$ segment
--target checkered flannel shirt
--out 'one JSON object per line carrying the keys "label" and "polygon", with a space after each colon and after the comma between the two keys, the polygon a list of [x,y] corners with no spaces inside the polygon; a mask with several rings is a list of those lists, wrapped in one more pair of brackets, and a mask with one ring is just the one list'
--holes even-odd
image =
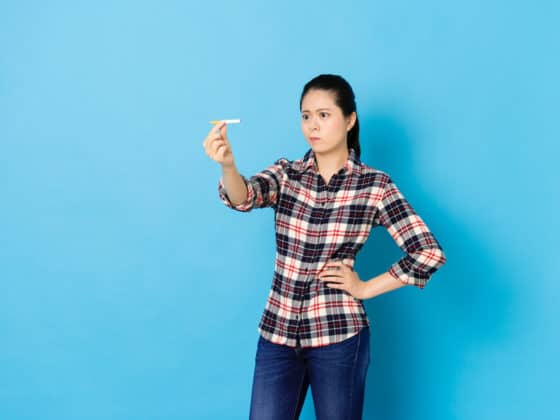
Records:
{"label": "checkered flannel shirt", "polygon": [[258,330],[264,338],[274,343],[295,347],[298,336],[301,347],[318,347],[342,341],[358,333],[361,328],[370,324],[362,302],[345,291],[331,288],[316,277],[330,260],[350,259],[352,268],[356,257],[374,227],[381,225],[385,227],[405,255],[389,267],[388,272],[397,280],[423,289],[431,276],[446,260],[443,250],[424,222],[408,202],[387,173],[368,166],[361,161],[350,147],[348,159],[343,168],[331,177],[327,186],[319,173],[313,151],[309,149],[302,159],[292,161],[283,158],[248,179],[242,175],[248,192],[246,200],[235,206],[230,202],[221,177],[218,188],[220,199],[230,208],[244,213],[256,208],[272,207],[275,212],[276,249],[275,266],[271,287]]}

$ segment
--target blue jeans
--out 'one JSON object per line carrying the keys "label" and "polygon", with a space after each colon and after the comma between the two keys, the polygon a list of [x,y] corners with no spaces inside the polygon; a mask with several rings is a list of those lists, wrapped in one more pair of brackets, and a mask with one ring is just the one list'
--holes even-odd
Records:
{"label": "blue jeans", "polygon": [[260,336],[258,340],[250,410],[250,420],[293,420],[298,419],[304,402],[308,387],[311,387],[316,416],[318,420],[357,420],[362,418],[366,375],[370,360],[370,334],[369,327],[363,327],[358,334],[344,341],[321,347],[313,348],[290,347],[272,343]]}

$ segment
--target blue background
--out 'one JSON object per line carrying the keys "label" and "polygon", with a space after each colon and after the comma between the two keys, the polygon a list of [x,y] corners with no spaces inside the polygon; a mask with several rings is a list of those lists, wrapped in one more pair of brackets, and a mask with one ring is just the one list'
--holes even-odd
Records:
{"label": "blue background", "polygon": [[[271,283],[275,247],[272,209],[245,214],[226,209],[217,196],[220,167],[206,156],[201,144],[214,118],[242,118],[242,124],[228,128],[239,171],[248,176],[281,157],[300,158],[308,148],[299,127],[298,97],[305,82],[320,73],[339,73],[349,80],[357,95],[364,163],[388,172],[442,244],[449,261],[422,290],[409,287],[367,301],[366,308],[372,323],[372,360],[367,381],[365,419],[551,419],[557,411],[559,294],[558,230],[558,119],[560,61],[557,26],[559,7],[553,1],[354,1],[262,2],[102,1],[1,2],[0,13],[0,419],[247,419],[258,324]],[[356,260],[356,269],[363,280],[378,275],[403,254],[385,230],[377,228]],[[309,393],[302,419],[315,418]]]}

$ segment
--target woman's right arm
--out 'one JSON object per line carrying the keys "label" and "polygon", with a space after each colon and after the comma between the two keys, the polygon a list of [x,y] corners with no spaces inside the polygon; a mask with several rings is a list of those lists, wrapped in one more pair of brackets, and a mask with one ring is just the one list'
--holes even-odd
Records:
{"label": "woman's right arm", "polygon": [[288,160],[284,158],[279,159],[273,164],[248,179],[242,176],[238,171],[234,162],[232,150],[226,132],[226,123],[222,122],[211,130],[203,143],[207,154],[211,158],[222,165],[222,176],[219,181],[218,195],[227,206],[238,211],[246,212],[256,208],[273,207],[277,205],[281,182],[285,174],[285,170]]}
{"label": "woman's right arm", "polygon": [[227,137],[227,130],[225,122],[221,122],[211,129],[203,143],[206,152],[209,157],[221,165],[222,169],[222,182],[232,205],[238,205],[246,200],[248,193],[246,184],[236,167],[233,156],[231,146]]}
{"label": "woman's right arm", "polygon": [[246,184],[237,169],[235,165],[229,166],[222,165],[222,180],[225,190],[230,201],[233,206],[237,206],[242,203],[246,201],[248,193]]}

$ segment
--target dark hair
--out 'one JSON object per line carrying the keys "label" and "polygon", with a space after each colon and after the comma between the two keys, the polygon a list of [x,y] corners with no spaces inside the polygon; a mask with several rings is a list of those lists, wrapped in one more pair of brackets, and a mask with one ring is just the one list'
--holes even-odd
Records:
{"label": "dark hair", "polygon": [[322,74],[312,79],[304,86],[300,99],[300,111],[304,97],[308,91],[313,89],[330,91],[334,93],[335,97],[335,102],[342,111],[343,115],[347,117],[351,115],[352,112],[356,112],[356,120],[352,129],[348,132],[347,141],[347,147],[354,149],[358,157],[360,157],[359,130],[359,123],[356,109],[355,96],[351,86],[345,79],[340,76],[331,74]]}

